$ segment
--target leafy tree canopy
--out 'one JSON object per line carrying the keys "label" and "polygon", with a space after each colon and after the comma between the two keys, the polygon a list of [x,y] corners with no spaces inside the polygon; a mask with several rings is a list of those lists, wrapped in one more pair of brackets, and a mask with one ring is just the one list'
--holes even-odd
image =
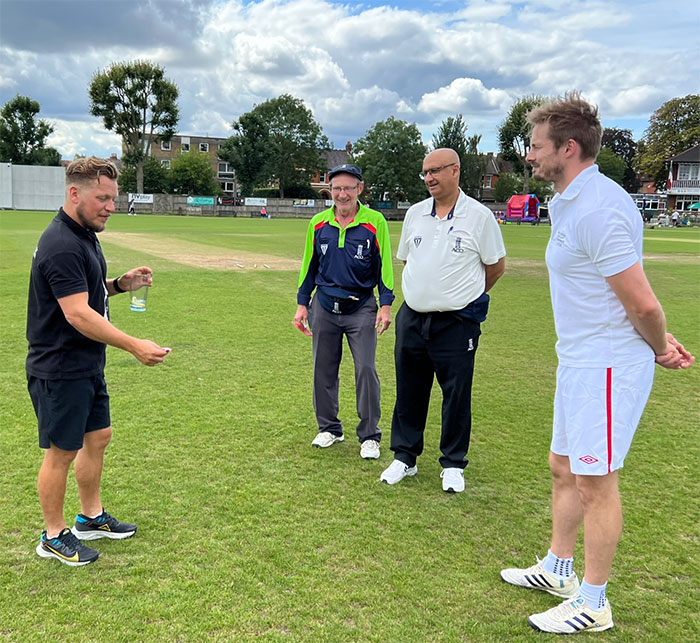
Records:
{"label": "leafy tree canopy", "polygon": [[493,189],[493,195],[496,202],[503,203],[507,203],[511,196],[522,193],[523,185],[522,178],[512,173],[501,173]]}
{"label": "leafy tree canopy", "polygon": [[208,154],[196,151],[192,151],[181,154],[172,161],[170,172],[170,191],[181,194],[205,196],[219,196],[222,192],[221,187],[217,179]]}
{"label": "leafy tree canopy", "polygon": [[529,193],[529,184],[530,170],[525,158],[529,152],[530,144],[530,129],[526,119],[527,113],[545,100],[541,95],[525,96],[514,103],[505,119],[499,128],[498,136],[500,152],[504,159],[513,162],[517,171],[523,174],[524,179],[523,184],[524,193]]}
{"label": "leafy tree canopy", "polygon": [[316,171],[325,170],[324,163],[320,150],[331,148],[328,139],[323,135],[321,127],[314,118],[312,113],[303,102],[287,93],[256,106],[233,123],[234,135],[228,139],[220,152],[220,156],[232,165],[240,182],[243,194],[250,194],[255,186],[275,180],[279,186],[280,196],[284,198],[287,186],[307,184]]}
{"label": "leafy tree canopy", "polygon": [[[168,170],[162,166],[159,160],[153,157],[148,157],[144,162],[143,168],[144,172],[143,192],[147,194],[155,194],[167,192],[169,188],[170,179]],[[125,193],[130,193],[138,192],[136,178],[136,167],[124,164],[121,170],[118,181],[120,192]]]}
{"label": "leafy tree canopy", "polygon": [[455,150],[460,158],[461,171],[460,176],[460,186],[465,193],[475,198],[480,198],[482,178],[486,163],[485,158],[478,153],[478,145],[481,139],[481,135],[474,135],[468,138],[466,134],[468,127],[464,121],[461,113],[454,117],[450,116],[442,123],[433,137],[432,144],[433,149],[448,148]]}
{"label": "leafy tree canopy", "polygon": [[422,141],[420,132],[416,125],[392,117],[375,124],[365,135],[357,141],[353,151],[355,160],[363,169],[363,176],[367,187],[375,200],[382,200],[386,194],[391,201],[407,200],[415,203],[427,197],[427,193],[424,183],[418,176],[426,153],[426,148]]}
{"label": "leafy tree canopy", "polygon": [[179,117],[179,109],[177,104],[178,90],[175,84],[166,79],[163,68],[146,60],[137,60],[132,62],[114,63],[104,71],[95,74],[89,86],[90,110],[91,114],[102,118],[104,127],[121,135],[124,150],[123,159],[125,163],[135,166],[137,171],[137,192],[143,192],[143,163],[149,155],[151,144],[161,141],[169,141],[175,133]]}
{"label": "leafy tree canopy", "polygon": [[596,163],[601,173],[607,176],[619,184],[622,185],[625,176],[626,166],[624,159],[616,155],[606,147],[602,147],[596,161]]}
{"label": "leafy tree canopy", "polygon": [[51,147],[46,147],[46,139],[54,130],[48,122],[35,118],[41,109],[39,103],[26,96],[17,95],[5,104],[0,111],[0,161],[21,165],[43,165],[56,166],[60,165],[61,157],[59,152]]}
{"label": "leafy tree canopy", "polygon": [[666,102],[652,114],[649,125],[639,145],[639,149],[634,162],[638,169],[653,178],[657,188],[663,189],[668,175],[668,162],[670,158],[700,143],[700,94],[689,94],[689,95],[672,99]]}
{"label": "leafy tree canopy", "polygon": [[628,129],[608,128],[603,129],[602,143],[602,147],[606,148],[625,161],[625,171],[622,184],[625,189],[630,192],[635,192],[639,189],[639,184],[634,166],[634,158],[637,151],[637,144],[634,140],[632,131]]}

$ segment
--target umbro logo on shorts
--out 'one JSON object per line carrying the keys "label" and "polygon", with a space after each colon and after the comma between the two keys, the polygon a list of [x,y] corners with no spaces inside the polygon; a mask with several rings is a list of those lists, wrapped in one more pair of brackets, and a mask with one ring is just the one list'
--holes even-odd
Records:
{"label": "umbro logo on shorts", "polygon": [[599,460],[591,455],[587,455],[580,458],[578,459],[581,461],[585,463],[586,464],[593,464],[598,462]]}

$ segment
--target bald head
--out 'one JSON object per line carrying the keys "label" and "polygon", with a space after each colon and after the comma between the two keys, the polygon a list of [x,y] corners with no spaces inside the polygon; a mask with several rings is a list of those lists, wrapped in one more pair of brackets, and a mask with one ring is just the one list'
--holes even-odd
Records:
{"label": "bald head", "polygon": [[424,162],[424,168],[428,168],[446,165],[451,163],[460,164],[460,160],[458,155],[452,148],[438,148],[426,156]]}
{"label": "bald head", "polygon": [[457,153],[452,148],[438,148],[426,156],[423,162],[421,177],[424,177],[425,184],[428,190],[438,203],[447,202],[454,204],[459,194],[460,161]]}

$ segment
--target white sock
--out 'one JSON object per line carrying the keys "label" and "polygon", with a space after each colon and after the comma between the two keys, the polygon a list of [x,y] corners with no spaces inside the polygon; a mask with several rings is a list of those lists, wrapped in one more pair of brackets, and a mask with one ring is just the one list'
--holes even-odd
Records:
{"label": "white sock", "polygon": [[559,558],[549,549],[547,556],[542,562],[544,570],[558,577],[567,578],[573,574],[573,557],[567,558]]}
{"label": "white sock", "polygon": [[584,577],[580,587],[580,594],[585,600],[587,605],[591,608],[597,611],[602,609],[606,602],[606,590],[607,582],[602,585],[593,585],[587,582]]}

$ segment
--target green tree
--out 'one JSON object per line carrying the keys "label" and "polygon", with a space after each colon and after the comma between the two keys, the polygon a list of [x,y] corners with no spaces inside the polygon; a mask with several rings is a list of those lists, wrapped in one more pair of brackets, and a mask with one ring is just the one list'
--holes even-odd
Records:
{"label": "green tree", "polygon": [[308,184],[313,174],[325,166],[319,150],[330,148],[328,140],[323,134],[320,126],[302,100],[287,93],[256,106],[233,124],[235,134],[225,143],[223,153],[234,168],[243,190],[250,192],[254,185],[271,181],[278,181],[280,198],[284,198],[285,190],[288,186]]}
{"label": "green tree", "polygon": [[466,134],[468,127],[463,118],[463,114],[459,114],[455,117],[449,117],[441,123],[436,133],[433,135],[432,144],[433,149],[446,148],[453,149],[461,159],[465,157],[467,153],[467,139]]}
{"label": "green tree", "polygon": [[602,147],[608,149],[614,154],[624,160],[626,166],[624,176],[622,182],[623,187],[629,192],[635,192],[639,189],[639,184],[634,166],[634,160],[637,150],[637,143],[634,141],[632,131],[628,129],[610,128],[603,129],[602,143]]}
{"label": "green tree", "polygon": [[478,152],[478,146],[482,136],[474,134],[467,139],[467,153],[462,159],[460,183],[465,193],[476,199],[481,199],[483,177],[487,162],[486,157]]}
{"label": "green tree", "polygon": [[478,145],[481,139],[481,135],[466,136],[468,125],[464,122],[462,113],[454,117],[449,117],[442,123],[433,137],[432,144],[433,149],[450,148],[457,152],[460,159],[461,170],[460,177],[460,186],[465,193],[477,199],[481,197],[481,184],[486,162],[485,158],[478,153]]}
{"label": "green tree", "polygon": [[253,112],[249,112],[242,115],[239,120],[233,123],[235,134],[228,138],[220,148],[219,155],[221,159],[230,163],[234,170],[242,196],[251,196],[256,186],[262,183],[267,159],[269,154],[267,125],[260,114]]}
{"label": "green tree", "polygon": [[511,196],[522,193],[523,187],[523,182],[522,178],[515,174],[509,173],[501,173],[493,189],[493,193],[495,201],[501,203],[507,203]]}
{"label": "green tree", "polygon": [[421,135],[415,123],[411,124],[392,117],[376,123],[366,134],[356,142],[354,149],[354,157],[362,168],[365,181],[373,199],[381,200],[387,195],[392,201],[405,200],[416,202],[426,198],[427,192],[424,183],[418,176],[426,153],[426,147],[422,142]]}
{"label": "green tree", "polygon": [[666,102],[652,114],[649,126],[640,142],[635,161],[637,169],[653,178],[657,188],[664,189],[668,174],[668,162],[670,158],[700,143],[700,94],[690,94],[684,97],[675,98]]}
{"label": "green tree", "polygon": [[[168,191],[170,182],[169,171],[161,165],[159,160],[153,157],[149,157],[144,161],[143,170],[143,192],[147,194],[154,194],[163,193]],[[130,193],[138,192],[136,177],[136,166],[124,165],[120,171],[118,180],[120,192],[125,193]]]}
{"label": "green tree", "polygon": [[178,90],[175,84],[166,79],[163,68],[148,61],[139,60],[131,62],[114,63],[104,71],[94,75],[89,87],[90,111],[92,115],[102,117],[105,128],[121,135],[124,150],[123,161],[136,167],[137,192],[143,192],[144,186],[143,166],[153,143],[170,140],[175,132],[179,118],[179,109],[177,104]]}
{"label": "green tree", "polygon": [[540,203],[544,203],[548,197],[550,197],[553,193],[553,186],[552,182],[542,181],[530,178],[529,185],[529,193],[534,194],[539,199]]}
{"label": "green tree", "polygon": [[517,171],[523,174],[523,193],[529,193],[529,187],[530,169],[528,164],[525,160],[530,148],[530,129],[526,119],[527,113],[545,100],[542,96],[532,95],[520,99],[514,103],[504,121],[500,126],[498,136],[500,151],[504,159],[514,163]]}
{"label": "green tree", "polygon": [[622,158],[614,154],[611,150],[606,147],[602,147],[596,160],[600,172],[619,184],[622,185],[625,176],[626,164]]}
{"label": "green tree", "polygon": [[182,194],[207,196],[212,195],[217,196],[222,193],[221,187],[212,168],[209,155],[198,151],[191,151],[180,155],[172,160],[170,172],[170,191]]}
{"label": "green tree", "polygon": [[27,165],[45,165],[56,166],[60,165],[61,157],[59,152],[51,147],[46,147],[46,139],[55,130],[47,121],[35,119],[40,110],[39,103],[25,96],[18,95],[5,104],[0,111],[0,162]]}

